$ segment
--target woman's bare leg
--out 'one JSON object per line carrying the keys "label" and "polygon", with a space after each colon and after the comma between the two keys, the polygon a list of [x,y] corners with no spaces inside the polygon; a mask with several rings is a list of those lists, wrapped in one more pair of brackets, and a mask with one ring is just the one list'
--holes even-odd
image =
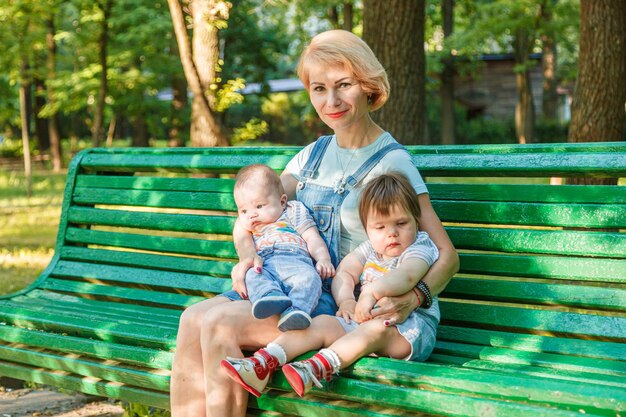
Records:
{"label": "woman's bare leg", "polygon": [[202,322],[207,312],[216,306],[231,303],[226,297],[214,297],[191,306],[184,311],[180,319],[180,324],[178,332],[170,382],[170,393],[171,413],[173,417],[196,417],[204,415],[206,410],[204,374],[200,338]]}
{"label": "woman's bare leg", "polygon": [[202,326],[201,341],[205,380],[206,404],[206,417],[220,416],[245,417],[247,404],[248,394],[243,388],[229,377],[219,364],[226,356],[237,357],[243,357],[242,350],[255,350],[266,345],[277,337],[280,333],[277,328],[277,317],[260,320],[254,318],[251,313],[251,305],[249,301],[236,301],[223,305],[219,305],[211,309],[205,314]]}

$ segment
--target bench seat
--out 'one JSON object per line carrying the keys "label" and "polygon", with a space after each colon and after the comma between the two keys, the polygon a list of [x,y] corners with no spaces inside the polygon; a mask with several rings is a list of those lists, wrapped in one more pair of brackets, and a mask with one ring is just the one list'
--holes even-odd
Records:
{"label": "bench seat", "polygon": [[[584,144],[448,146],[409,147],[415,164],[426,179],[433,204],[461,256],[461,269],[440,297],[442,316],[435,351],[425,364],[370,357],[361,359],[326,386],[300,399],[292,392],[281,373],[274,375],[268,394],[250,401],[250,416],[364,416],[451,415],[457,416],[624,415],[626,402],[626,186],[548,185],[547,177],[626,177],[626,143],[596,143]],[[280,171],[300,148],[296,147],[208,148],[204,149],[90,149],[75,156],[69,169],[55,254],[48,267],[29,288],[0,298],[0,375],[161,407],[169,408],[169,379],[179,318],[183,308],[230,289],[230,271],[237,259],[230,236],[235,216],[232,175],[242,166],[261,161]]]}

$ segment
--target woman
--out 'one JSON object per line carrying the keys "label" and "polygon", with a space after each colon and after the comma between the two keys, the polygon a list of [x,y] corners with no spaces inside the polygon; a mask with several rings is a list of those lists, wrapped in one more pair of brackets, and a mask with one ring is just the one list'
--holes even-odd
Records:
{"label": "woman", "polygon": [[[393,138],[371,119],[370,112],[382,108],[388,97],[389,87],[385,71],[368,46],[358,37],[348,31],[332,30],[315,36],[302,54],[298,68],[298,75],[309,93],[311,102],[321,120],[333,130],[334,135],[323,137],[305,148],[290,161],[280,178],[290,200],[295,197],[311,210],[322,235],[328,245],[334,265],[366,238],[357,210],[360,190],[370,179],[388,171],[400,171],[408,177],[419,196],[419,203],[422,211],[420,229],[428,233],[440,252],[440,256],[422,280],[433,297],[441,292],[458,269],[459,261],[456,252],[431,204],[425,185],[410,157]],[[222,416],[245,416],[248,394],[220,368],[220,359],[226,357],[242,357],[242,350],[256,350],[279,336],[276,319],[257,320],[252,317],[250,302],[239,297],[245,290],[244,277],[248,268],[262,269],[262,262],[257,255],[249,235],[236,223],[234,234],[240,261],[232,271],[233,290],[186,309],[181,318],[171,379],[171,404],[173,417]],[[391,324],[402,321],[428,297],[421,289],[417,288],[403,296],[380,299],[376,315]],[[324,292],[314,314],[335,314],[336,307],[329,292]]]}

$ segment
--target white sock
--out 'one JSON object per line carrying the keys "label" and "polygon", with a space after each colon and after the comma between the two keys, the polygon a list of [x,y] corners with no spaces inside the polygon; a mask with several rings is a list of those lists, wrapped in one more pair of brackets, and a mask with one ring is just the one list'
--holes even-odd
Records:
{"label": "white sock", "polygon": [[333,368],[333,373],[338,373],[341,368],[341,361],[337,354],[332,350],[327,348],[323,348],[325,349],[321,349],[318,353],[324,356],[329,362]]}
{"label": "white sock", "polygon": [[279,362],[279,365],[282,366],[287,362],[286,354],[283,348],[279,344],[272,342],[265,347],[266,352],[277,358]]}

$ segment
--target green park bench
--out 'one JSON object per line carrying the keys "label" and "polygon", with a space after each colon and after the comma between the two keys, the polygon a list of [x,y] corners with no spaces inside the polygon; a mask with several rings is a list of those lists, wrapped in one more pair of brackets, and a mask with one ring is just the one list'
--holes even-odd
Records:
{"label": "green park bench", "polygon": [[[299,399],[278,372],[267,395],[250,401],[251,416],[396,416],[419,415],[497,416],[626,415],[626,186],[548,185],[546,177],[626,177],[626,143],[573,144],[446,146],[409,147],[415,164],[427,181],[433,204],[460,254],[461,268],[440,298],[442,317],[435,351],[426,363],[410,363],[384,358],[364,357],[325,387]],[[281,171],[299,147],[235,147],[192,149],[91,149],[76,155],[69,168],[55,253],[48,267],[29,288],[0,298],[0,375],[168,409],[169,378],[179,317],[184,308],[230,288],[229,273],[237,258],[230,238],[235,212],[232,174],[245,165],[261,162]]]}

